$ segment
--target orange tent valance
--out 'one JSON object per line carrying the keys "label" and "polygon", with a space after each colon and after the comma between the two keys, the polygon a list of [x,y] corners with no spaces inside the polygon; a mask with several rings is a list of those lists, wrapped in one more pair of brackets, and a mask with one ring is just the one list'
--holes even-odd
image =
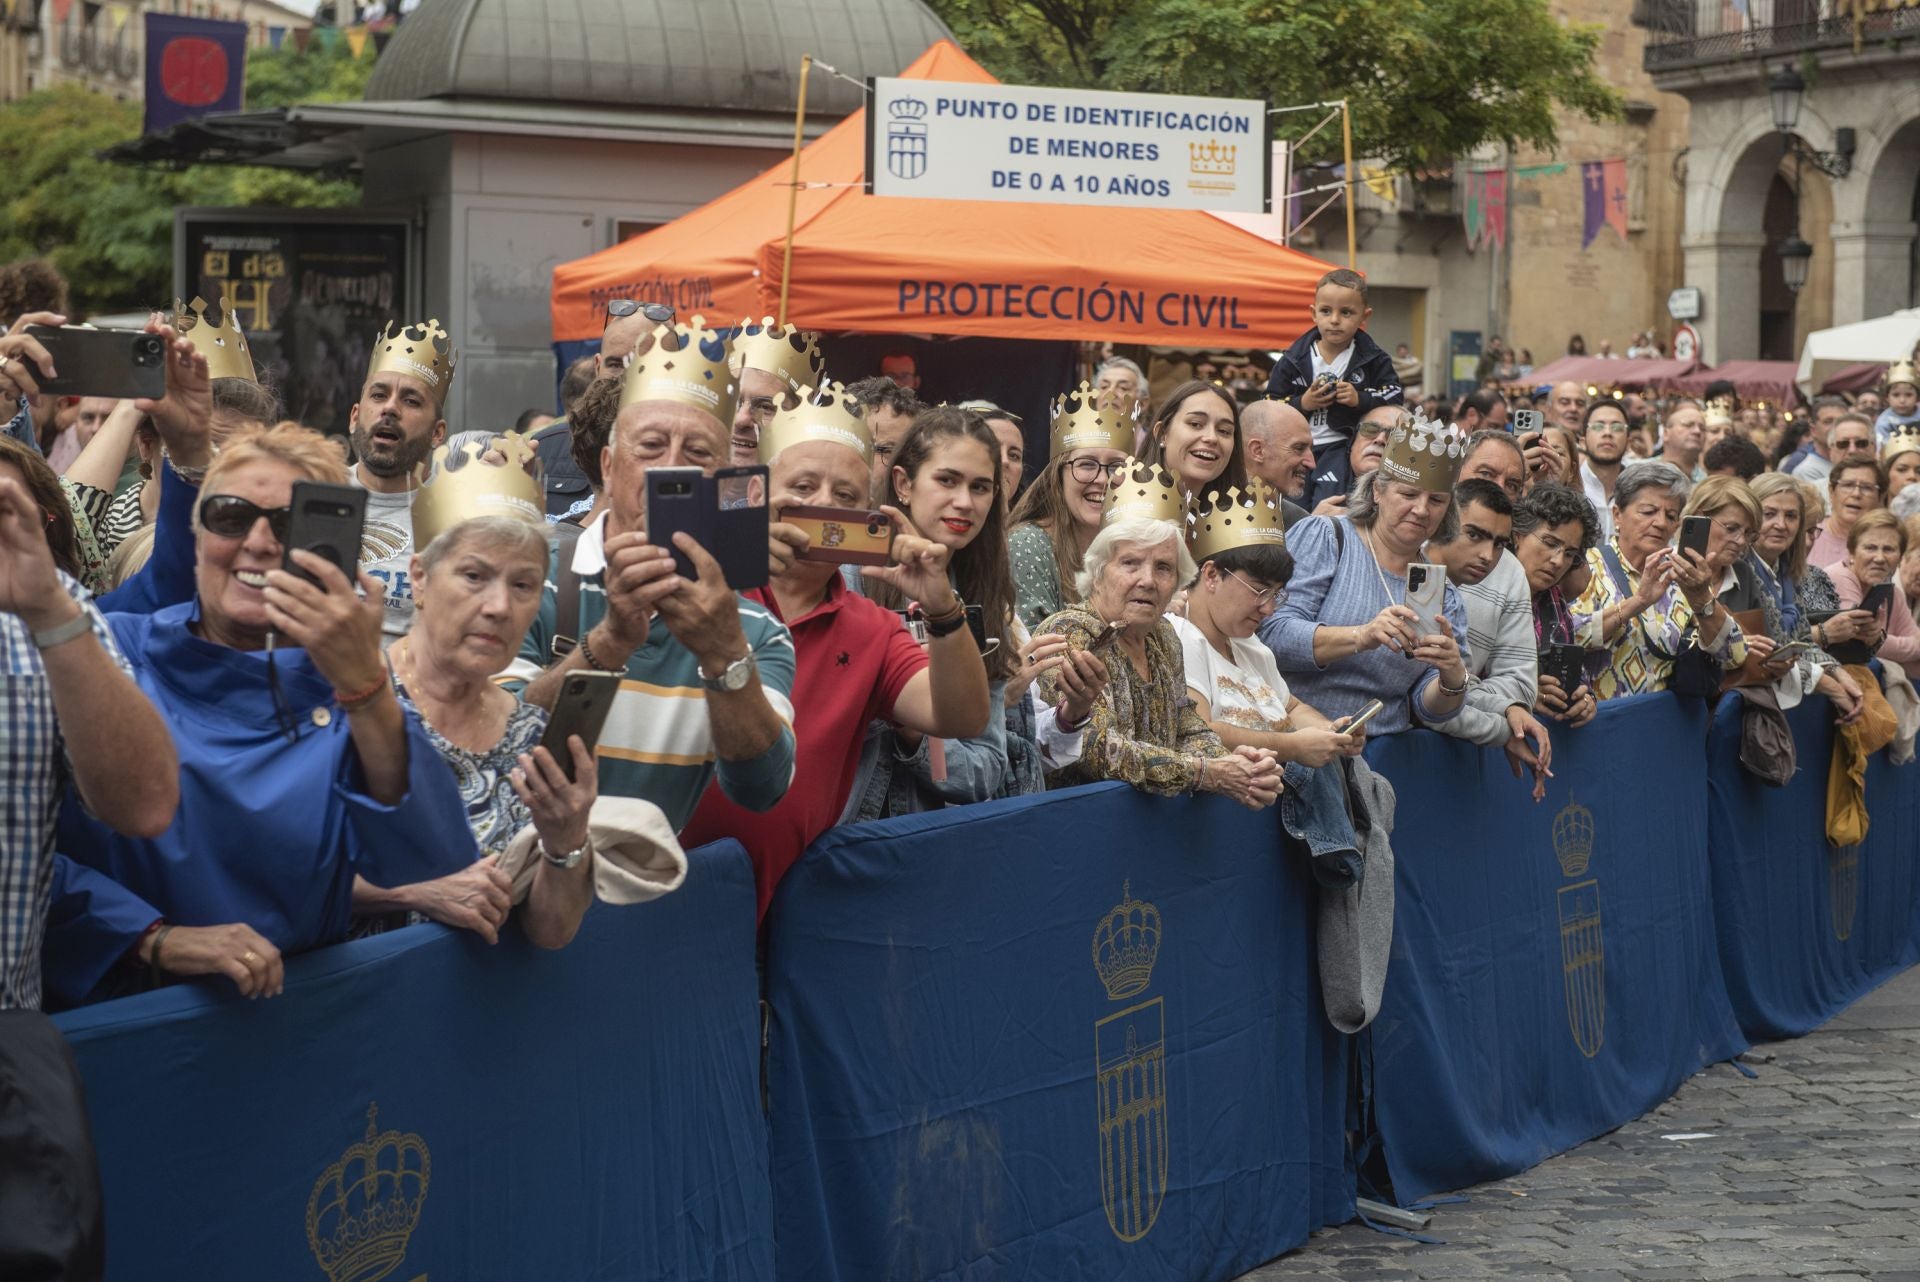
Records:
{"label": "orange tent valance", "polygon": [[[855,113],[803,150],[801,181],[810,186],[799,193],[788,311],[792,323],[812,330],[1113,341],[1236,348],[1284,346],[1307,329],[1314,282],[1332,266],[1202,212],[876,197],[864,194],[864,111]],[[622,297],[670,303],[685,317],[698,313],[718,325],[777,311],[791,167],[785,162],[672,223],[554,270],[553,325],[556,342],[598,338],[607,299]],[[951,42],[940,41],[902,73],[904,78],[992,83],[995,79]]]}

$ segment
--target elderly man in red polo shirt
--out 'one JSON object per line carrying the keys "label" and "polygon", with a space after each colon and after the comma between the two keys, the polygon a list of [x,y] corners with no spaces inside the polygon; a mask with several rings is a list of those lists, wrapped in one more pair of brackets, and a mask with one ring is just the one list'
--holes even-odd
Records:
{"label": "elderly man in red polo shirt", "polygon": [[[795,649],[795,776],[782,801],[766,812],[749,812],[709,787],[681,838],[687,847],[730,836],[743,842],[754,862],[760,914],[763,918],[779,880],[810,843],[836,823],[845,805],[868,722],[882,718],[931,738],[967,738],[984,732],[991,709],[986,671],[960,601],[948,580],[946,547],[910,533],[912,526],[896,511],[891,565],[863,567],[862,574],[890,583],[922,608],[929,638],[924,648],[906,629],[899,615],[847,589],[835,561],[801,558],[810,545],[807,532],[777,518],[789,508],[823,506],[866,510],[873,440],[857,409],[832,389],[776,411],[759,435],[760,458],[769,465],[773,572],[769,586],[744,593],[770,608],[789,627]],[[1099,687],[1087,681],[1085,707],[1068,707],[1069,718],[1083,723]]]}

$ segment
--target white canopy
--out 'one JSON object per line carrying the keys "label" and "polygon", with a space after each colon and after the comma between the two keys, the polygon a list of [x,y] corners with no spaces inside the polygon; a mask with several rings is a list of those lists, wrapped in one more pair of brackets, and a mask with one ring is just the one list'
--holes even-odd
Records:
{"label": "white canopy", "polygon": [[1864,362],[1889,364],[1910,358],[1920,340],[1920,308],[1897,311],[1886,316],[1813,332],[1805,339],[1795,380],[1804,395],[1812,397],[1826,381],[1845,367]]}

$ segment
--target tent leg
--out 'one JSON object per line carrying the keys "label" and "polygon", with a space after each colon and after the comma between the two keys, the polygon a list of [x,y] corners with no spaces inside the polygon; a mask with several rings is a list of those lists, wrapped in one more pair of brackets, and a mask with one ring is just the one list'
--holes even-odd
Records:
{"label": "tent leg", "polygon": [[1350,107],[1347,99],[1342,99],[1340,105],[1342,121],[1345,180],[1345,203],[1348,269],[1357,270],[1356,217],[1354,208],[1356,175],[1354,163]]}
{"label": "tent leg", "polygon": [[791,177],[786,233],[784,245],[777,322],[782,327],[786,327],[794,232],[797,213],[797,201],[800,184],[801,162],[808,79],[813,60],[811,54],[804,54],[801,63],[793,149],[793,169]]}

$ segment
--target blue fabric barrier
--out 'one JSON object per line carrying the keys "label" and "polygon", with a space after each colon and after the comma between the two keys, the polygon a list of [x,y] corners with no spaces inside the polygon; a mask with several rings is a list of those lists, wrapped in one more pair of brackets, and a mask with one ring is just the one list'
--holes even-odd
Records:
{"label": "blue fabric barrier", "polygon": [[1784,788],[1769,788],[1739,766],[1742,700],[1730,695],[1718,710],[1710,742],[1710,849],[1720,955],[1733,1007],[1747,1036],[1756,1040],[1789,1037],[1809,1032],[1888,977],[1920,960],[1913,913],[1920,908],[1920,770],[1891,765],[1884,750],[1870,757],[1865,793],[1870,819],[1867,841],[1856,847],[1832,848],[1825,837],[1825,801],[1834,734],[1830,707],[1824,699],[1811,699],[1786,714],[1796,743],[1797,772]]}
{"label": "blue fabric barrier", "polygon": [[1251,813],[1221,798],[1159,799],[1109,784],[835,830],[820,840],[784,879],[769,916],[770,1090],[779,1277],[790,1282],[959,1279],[1219,1279],[1232,1277],[1302,1243],[1314,1227],[1351,1218],[1353,1185],[1344,1158],[1345,1050],[1322,1014],[1313,943],[1313,888],[1302,857],[1282,850],[1275,813]]}
{"label": "blue fabric barrier", "polygon": [[1606,703],[1589,726],[1557,732],[1547,800],[1533,806],[1524,785],[1510,778],[1503,754],[1423,731],[1378,741],[1367,756],[1396,786],[1396,937],[1381,1013],[1371,1029],[1373,1101],[1394,1191],[1402,1202],[1514,1173],[1640,1116],[1667,1098],[1690,1075],[1747,1047],[1729,1005],[1715,945],[1707,851],[1706,709],[1700,703],[1658,694]]}
{"label": "blue fabric barrier", "polygon": [[765,1280],[773,1275],[772,1213],[760,1095],[753,881],[743,850],[731,842],[693,852],[686,886],[654,904],[591,909],[575,942],[558,953],[533,949],[515,930],[497,947],[433,926],[414,927],[292,959],[283,996],[251,1003],[185,985],[60,1016],[82,1069],[107,1198],[109,1278],[318,1278],[391,1276],[520,1282],[532,1279]]}

